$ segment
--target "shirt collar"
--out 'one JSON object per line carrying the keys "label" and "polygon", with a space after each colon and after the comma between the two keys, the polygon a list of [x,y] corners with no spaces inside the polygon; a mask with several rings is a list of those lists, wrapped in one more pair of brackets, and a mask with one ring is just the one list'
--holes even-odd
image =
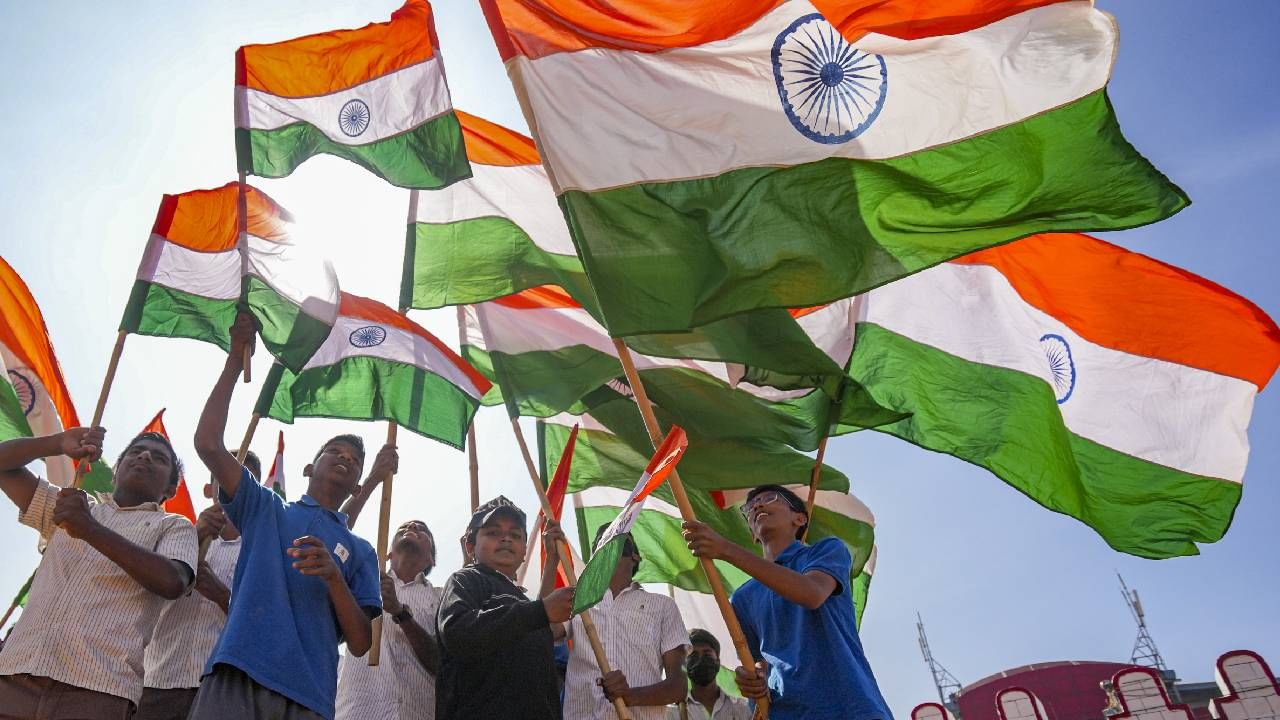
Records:
{"label": "shirt collar", "polygon": [[154,502],[145,502],[134,506],[122,507],[117,504],[112,493],[99,492],[95,492],[94,495],[96,502],[106,505],[116,510],[127,511],[141,510],[146,511],[161,511],[161,504]]}
{"label": "shirt collar", "polygon": [[345,527],[348,521],[348,517],[346,513],[329,509],[322,506],[313,498],[307,494],[303,494],[297,502],[299,504],[317,508],[323,510],[333,517]]}
{"label": "shirt collar", "polygon": [[416,584],[420,584],[425,587],[430,587],[431,585],[424,572],[421,572],[408,582],[402,582],[397,575],[396,577],[397,588],[401,588]]}
{"label": "shirt collar", "polygon": [[783,563],[790,559],[803,550],[806,546],[800,540],[794,540],[775,560],[776,563]]}

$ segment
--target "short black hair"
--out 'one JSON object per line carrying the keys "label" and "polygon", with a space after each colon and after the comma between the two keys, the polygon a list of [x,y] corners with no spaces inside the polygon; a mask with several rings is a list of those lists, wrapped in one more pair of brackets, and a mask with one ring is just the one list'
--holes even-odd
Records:
{"label": "short black hair", "polygon": [[793,511],[805,515],[805,523],[796,530],[795,539],[799,540],[803,538],[810,522],[809,514],[805,503],[791,490],[780,485],[770,484],[759,486],[748,492],[744,506],[749,503],[755,497],[766,492],[775,492],[779,494]]}
{"label": "short black hair", "polygon": [[261,459],[251,450],[246,453],[246,455],[242,465],[246,468],[261,482],[263,479],[261,475]]}
{"label": "short black hair", "polygon": [[170,456],[171,464],[171,470],[168,488],[172,489],[176,488],[183,473],[184,467],[173,446],[168,438],[157,432],[147,431],[135,436],[118,456],[115,465],[117,466],[132,447],[144,440],[148,440],[160,443],[166,448]]}
{"label": "short black hair", "polygon": [[313,463],[317,460],[326,448],[335,443],[341,442],[350,445],[357,450],[357,460],[363,465],[365,458],[365,447],[362,437],[352,434],[341,434],[331,438],[321,445],[313,458]]}
{"label": "short black hair", "polygon": [[704,644],[713,648],[718,656],[720,654],[721,648],[719,641],[712,633],[704,629],[699,628],[695,628],[689,631],[690,644]]}
{"label": "short black hair", "polygon": [[[633,536],[629,533],[624,534],[625,540],[622,550],[622,554],[629,557],[634,556],[638,558],[642,557],[635,542]],[[592,549],[593,553],[601,538],[609,526],[606,524],[598,527]],[[632,579],[637,574],[641,563],[641,559],[637,559],[633,561],[633,566],[631,574]]]}

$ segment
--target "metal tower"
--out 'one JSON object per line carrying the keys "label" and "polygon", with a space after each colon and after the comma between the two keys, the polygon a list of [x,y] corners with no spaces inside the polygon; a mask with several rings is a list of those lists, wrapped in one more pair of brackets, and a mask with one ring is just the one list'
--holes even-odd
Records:
{"label": "metal tower", "polygon": [[1129,589],[1122,576],[1117,573],[1123,596],[1132,616],[1138,627],[1138,632],[1131,655],[1131,664],[1158,669],[1173,702],[1180,702],[1180,695],[1178,691],[1176,673],[1167,667],[1145,622],[1145,614],[1137,591]]}
{"label": "metal tower", "polygon": [[958,716],[958,708],[954,698],[961,689],[961,685],[953,675],[934,658],[930,648],[923,623],[919,613],[917,613],[917,626],[919,643],[923,658],[930,670],[941,703],[954,714]]}

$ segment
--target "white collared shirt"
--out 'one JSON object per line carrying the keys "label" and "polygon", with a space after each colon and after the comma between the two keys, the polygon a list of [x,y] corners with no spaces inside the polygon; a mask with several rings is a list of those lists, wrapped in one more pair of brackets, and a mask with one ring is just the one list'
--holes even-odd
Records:
{"label": "white collared shirt", "polygon": [[[56,531],[52,518],[59,490],[41,478],[27,510],[19,516],[20,522],[37,530],[48,542],[30,591],[29,602],[0,655],[0,675],[27,674],[46,677],[81,688],[123,697],[137,704],[143,689],[144,649],[166,600],[142,587],[119,566],[85,542]],[[110,495],[101,494],[90,500],[90,512],[96,521],[136,545],[187,565],[194,577],[198,551],[195,527],[183,516],[164,512],[156,502],[121,509]]]}
{"label": "white collared shirt", "polygon": [[[384,613],[380,665],[371,667],[366,657],[354,657],[347,649],[340,664],[336,703],[336,720],[405,720],[412,718],[431,720],[435,714],[435,676],[428,673],[416,656],[402,627],[395,623]],[[401,603],[410,608],[415,622],[434,638],[436,613],[441,599],[441,590],[433,586],[422,573],[412,581],[404,584],[396,577],[396,594]]]}
{"label": "white collared shirt", "polygon": [[666,716],[667,720],[750,720],[753,714],[749,704],[745,699],[728,695],[722,690],[713,706],[712,712],[708,714],[705,706],[690,695],[686,698],[685,705],[686,715],[682,716],[680,706],[668,706]]}
{"label": "white collared shirt", "polygon": [[[662,656],[666,651],[689,646],[688,634],[674,601],[667,596],[647,592],[636,582],[615,596],[607,590],[601,602],[589,611],[594,622],[610,664],[625,675],[630,687],[639,687],[659,683],[663,678]],[[568,625],[569,638],[574,639],[570,651],[564,691],[564,717],[579,720],[616,720],[617,713],[596,682],[602,675],[579,616],[574,617]],[[665,720],[665,706],[630,707],[634,720]]]}
{"label": "white collared shirt", "polygon": [[[200,593],[193,589],[181,598],[168,602],[162,610],[146,650],[144,660],[144,684],[146,688],[164,689],[197,688],[206,663],[228,618],[223,609]],[[242,544],[241,539],[227,540],[217,537],[211,543],[205,559],[213,573],[228,589],[232,587],[235,569]]]}

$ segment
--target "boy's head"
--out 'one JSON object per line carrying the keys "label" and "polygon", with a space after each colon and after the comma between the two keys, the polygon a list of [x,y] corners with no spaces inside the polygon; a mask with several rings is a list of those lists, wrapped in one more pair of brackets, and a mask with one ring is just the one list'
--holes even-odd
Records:
{"label": "boy's head", "polygon": [[513,578],[523,560],[527,543],[526,514],[502,495],[478,507],[467,526],[467,549],[477,563],[485,565]]}
{"label": "boy's head", "polygon": [[705,629],[695,628],[689,632],[690,650],[686,662],[686,669],[691,682],[697,686],[706,686],[715,682],[720,666],[720,643],[714,635]]}
{"label": "boy's head", "polygon": [[780,485],[762,485],[750,491],[742,508],[742,513],[755,539],[760,542],[767,536],[790,536],[797,540],[802,538],[809,523],[809,519],[805,504],[794,492]]}
{"label": "boy's head", "polygon": [[243,462],[243,466],[253,474],[254,478],[261,482],[263,479],[261,472],[261,459],[251,450],[246,453],[246,456]]}
{"label": "boy's head", "polygon": [[145,432],[133,438],[117,459],[113,471],[116,490],[126,489],[146,498],[153,498],[155,502],[162,502],[175,492],[182,473],[182,464],[169,440],[159,433]]}
{"label": "boy's head", "polygon": [[410,520],[397,528],[392,539],[390,554],[393,566],[398,566],[403,563],[408,565],[409,573],[415,575],[420,572],[428,575],[436,563],[436,551],[433,534],[425,523],[419,520]]}
{"label": "boy's head", "polygon": [[[618,568],[615,573],[627,572],[626,577],[634,578],[640,566],[642,558],[631,533],[624,534],[625,539],[619,559]],[[593,550],[598,548],[601,539],[609,525],[601,525],[597,530],[592,546]]]}
{"label": "boy's head", "polygon": [[338,504],[359,490],[359,482],[362,475],[365,452],[363,441],[358,435],[342,434],[332,438],[322,445],[311,463],[304,468],[303,475],[309,478],[308,493],[323,504],[327,501]]}

